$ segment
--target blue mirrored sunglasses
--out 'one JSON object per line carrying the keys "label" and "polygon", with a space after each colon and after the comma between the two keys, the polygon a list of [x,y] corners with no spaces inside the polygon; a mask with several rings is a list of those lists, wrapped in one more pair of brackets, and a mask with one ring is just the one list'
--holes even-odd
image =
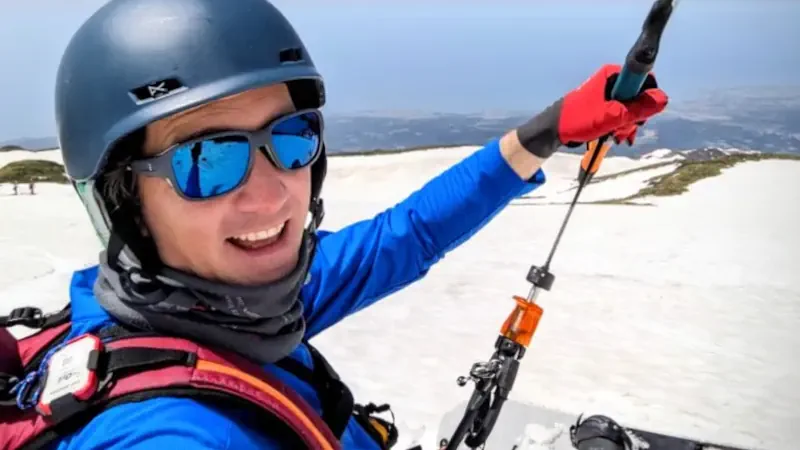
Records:
{"label": "blue mirrored sunglasses", "polygon": [[250,174],[254,159],[259,151],[265,155],[277,169],[288,171],[310,166],[319,156],[322,148],[323,119],[320,111],[314,109],[298,111],[278,118],[258,131],[227,131],[210,134],[175,145],[155,156],[134,161],[129,165],[132,172],[168,179],[179,195],[188,200],[205,200],[226,194],[244,184]]}

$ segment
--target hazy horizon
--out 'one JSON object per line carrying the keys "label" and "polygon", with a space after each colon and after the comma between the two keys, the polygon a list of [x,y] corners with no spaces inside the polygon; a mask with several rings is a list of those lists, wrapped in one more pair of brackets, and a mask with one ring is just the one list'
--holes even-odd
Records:
{"label": "hazy horizon", "polygon": [[[389,1],[377,5],[361,0],[332,3],[319,0],[275,0],[275,4],[292,20],[328,84],[330,113],[407,110],[437,112],[535,111],[575,86],[604,62],[620,62],[638,33],[643,19],[650,6],[651,0],[616,0],[599,5],[585,0],[562,1],[548,0],[531,4],[519,1],[461,2],[457,8],[447,1]],[[656,70],[662,85],[670,93],[674,106],[716,90],[798,85],[800,31],[793,22],[800,16],[800,2],[789,0],[682,0],[667,30]],[[104,0],[75,0],[66,4],[52,0],[35,0],[24,3],[10,3],[0,21],[0,60],[5,68],[0,74],[0,141],[54,135],[53,102],[54,77],[61,53],[75,30]]]}

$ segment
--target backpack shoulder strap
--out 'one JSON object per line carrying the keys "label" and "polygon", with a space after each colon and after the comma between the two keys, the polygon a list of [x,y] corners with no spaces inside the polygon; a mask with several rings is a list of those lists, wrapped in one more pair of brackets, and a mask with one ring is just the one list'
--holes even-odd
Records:
{"label": "backpack shoulder strap", "polygon": [[[314,388],[321,402],[323,411],[322,418],[338,438],[341,436],[351,418],[355,419],[376,442],[381,449],[390,449],[395,445],[398,439],[398,431],[394,423],[393,414],[388,404],[378,406],[372,403],[365,405],[355,403],[352,393],[321,352],[305,339],[303,342],[311,354],[313,368],[308,368],[297,360],[287,357],[277,362],[276,365]],[[391,423],[376,415],[389,411],[392,415]]]}
{"label": "backpack shoulder strap", "polygon": [[0,316],[0,328],[7,328],[18,325],[22,325],[30,328],[43,329],[47,329],[68,322],[71,317],[71,305],[67,304],[63,309],[55,313],[49,314],[44,314],[40,308],[34,307],[22,307],[13,309],[8,316]]}
{"label": "backpack shoulder strap", "polygon": [[20,357],[20,362],[23,368],[35,362],[35,358],[45,346],[53,341],[59,336],[66,335],[70,328],[71,307],[68,303],[62,310],[51,314],[44,314],[41,309],[34,307],[23,307],[12,310],[8,316],[0,316],[0,329],[4,329],[19,325],[39,330],[33,334],[17,340],[17,350]]}
{"label": "backpack shoulder strap", "polygon": [[[28,373],[17,388],[16,418],[0,424],[0,441],[7,443],[3,450],[40,448],[64,435],[75,431],[97,414],[117,404],[163,396],[200,398],[220,404],[231,404],[250,409],[261,422],[268,421],[270,428],[280,432],[278,437],[292,443],[291,448],[307,448],[317,450],[340,450],[340,443],[328,427],[306,402],[288,387],[253,363],[239,356],[207,348],[183,339],[131,332],[117,329],[85,335],[53,346],[42,359],[40,367]],[[6,410],[0,409],[3,417],[7,417]]]}
{"label": "backpack shoulder strap", "polygon": [[354,412],[354,399],[351,392],[321,353],[308,342],[303,341],[311,355],[313,368],[309,368],[298,361],[289,357],[284,358],[276,363],[278,367],[290,373],[307,384],[313,387],[321,402],[323,411],[322,418],[336,436],[340,438]]}

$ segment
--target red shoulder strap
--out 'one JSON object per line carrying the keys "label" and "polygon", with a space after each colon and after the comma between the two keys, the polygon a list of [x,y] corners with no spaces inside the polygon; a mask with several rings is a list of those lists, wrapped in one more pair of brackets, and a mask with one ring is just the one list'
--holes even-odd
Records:
{"label": "red shoulder strap", "polygon": [[[49,314],[44,314],[41,309],[34,307],[22,307],[13,309],[7,316],[0,316],[0,373],[13,373],[24,369],[40,351],[45,349],[51,342],[67,332],[70,327],[71,308],[69,304],[60,311]],[[16,325],[20,325],[40,330],[38,332],[20,339],[15,338],[7,329]]]}
{"label": "red shoulder strap", "polygon": [[51,328],[44,329],[32,335],[26,337],[18,341],[18,351],[22,367],[27,367],[38,354],[43,350],[47,348],[56,340],[62,340],[71,327],[71,323],[68,322]]}
{"label": "red shoulder strap", "polygon": [[15,375],[21,373],[22,369],[17,339],[9,332],[5,328],[0,328],[0,374]]}
{"label": "red shoulder strap", "polygon": [[256,365],[243,358],[236,355],[214,351],[183,339],[156,337],[142,337],[117,341],[109,345],[111,349],[134,348],[164,349],[181,350],[197,356],[193,363],[183,367],[172,367],[154,370],[147,378],[140,376],[127,378],[124,384],[121,379],[112,390],[110,395],[122,395],[127,391],[132,392],[147,386],[158,388],[169,386],[189,386],[200,389],[209,389],[243,398],[261,407],[287,424],[302,438],[309,449],[331,450],[340,448],[340,445],[327,426],[310,406],[291,389]]}
{"label": "red shoulder strap", "polygon": [[262,414],[264,418],[286,428],[286,436],[293,439],[304,448],[319,450],[339,450],[341,445],[328,427],[319,416],[299,395],[256,365],[239,356],[213,350],[183,339],[157,336],[127,336],[110,342],[89,358],[95,387],[55,399],[44,407],[24,411],[0,409],[0,450],[15,450],[38,447],[57,438],[67,424],[74,427],[86,422],[96,413],[116,404],[160,396],[177,396],[205,398],[249,405]]}

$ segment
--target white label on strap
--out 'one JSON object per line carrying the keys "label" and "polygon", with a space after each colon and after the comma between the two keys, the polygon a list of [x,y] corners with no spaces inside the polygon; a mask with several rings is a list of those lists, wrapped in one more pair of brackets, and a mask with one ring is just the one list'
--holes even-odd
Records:
{"label": "white label on strap", "polygon": [[94,357],[93,352],[100,350],[102,345],[98,337],[90,335],[84,335],[70,342],[53,354],[49,360],[45,384],[38,402],[42,405],[48,405],[53,401],[67,395],[72,395],[79,399],[84,400],[93,394],[97,383],[95,372],[89,365]]}

